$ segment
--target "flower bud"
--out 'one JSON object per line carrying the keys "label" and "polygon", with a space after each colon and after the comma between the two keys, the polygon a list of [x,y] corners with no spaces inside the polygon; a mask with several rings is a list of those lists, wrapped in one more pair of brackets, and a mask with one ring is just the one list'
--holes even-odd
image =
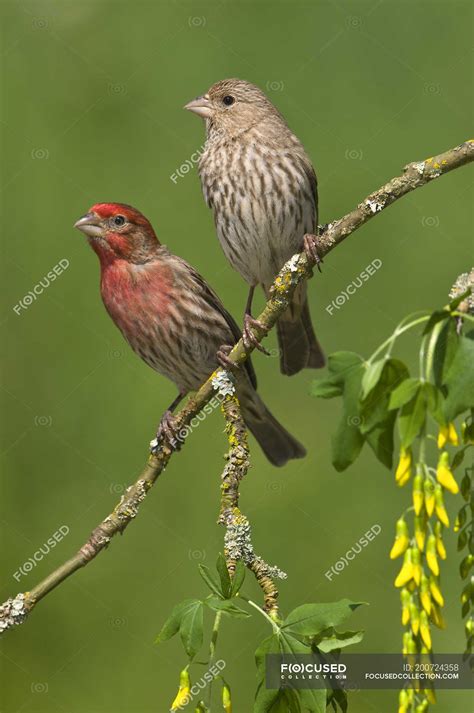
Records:
{"label": "flower bud", "polygon": [[409,607],[411,627],[414,634],[417,636],[420,628],[420,613],[415,603],[411,600]]}
{"label": "flower bud", "polygon": [[434,530],[436,539],[436,546],[438,554],[441,559],[445,560],[447,556],[446,550],[443,541],[442,536],[443,526],[438,520],[435,524]]}
{"label": "flower bud", "polygon": [[436,538],[434,534],[431,534],[428,538],[426,549],[426,557],[427,563],[431,571],[437,576],[439,575],[439,566],[437,558],[436,549]]}
{"label": "flower bud", "polygon": [[429,651],[431,651],[432,645],[430,629],[428,618],[426,611],[422,610],[420,614],[420,632],[422,640],[425,645]]}
{"label": "flower bud", "polygon": [[171,706],[171,711],[177,711],[188,703],[190,698],[190,678],[189,673],[187,667],[181,671],[180,676],[179,687],[178,692]]}
{"label": "flower bud", "polygon": [[434,492],[435,490],[433,482],[427,477],[424,481],[424,498],[425,508],[427,513],[430,518],[434,511],[435,505],[435,496]]}
{"label": "flower bud", "polygon": [[431,609],[431,597],[430,590],[429,581],[425,574],[422,575],[420,590],[420,600],[424,610],[430,615]]}
{"label": "flower bud", "polygon": [[390,552],[390,558],[395,559],[406,551],[409,543],[409,537],[408,528],[406,522],[402,516],[396,523],[396,532],[395,539],[394,543]]}
{"label": "flower bud", "polygon": [[444,426],[440,426],[438,435],[437,444],[439,449],[443,449],[446,443],[450,443],[455,446],[459,446],[459,440],[454,424],[450,422],[450,423]]}
{"label": "flower bud", "polygon": [[230,689],[226,683],[224,683],[222,691],[222,703],[225,713],[232,713],[231,693]]}
{"label": "flower bud", "polygon": [[413,495],[412,495],[415,514],[419,515],[423,506],[424,496],[423,486],[424,482],[424,477],[422,472],[418,471],[414,479],[413,484]]}
{"label": "flower bud", "polygon": [[424,512],[414,518],[414,523],[415,539],[419,550],[423,552],[426,538],[426,516]]}
{"label": "flower bud", "polygon": [[400,593],[400,597],[402,606],[402,623],[404,626],[408,624],[410,617],[410,612],[409,607],[411,602],[411,598],[410,594],[406,588],[403,588]]}
{"label": "flower bud", "polygon": [[438,606],[433,602],[432,608],[430,616],[431,621],[440,629],[446,629],[446,624],[441,612]]}
{"label": "flower bud", "polygon": [[449,527],[449,519],[445,508],[444,503],[443,495],[441,485],[437,484],[435,488],[435,506],[436,514],[439,520],[447,527]]}
{"label": "flower bud", "polygon": [[396,587],[402,587],[406,585],[413,577],[414,569],[413,571],[412,556],[412,549],[408,548],[405,553],[402,567],[394,583]]}
{"label": "flower bud", "polygon": [[459,487],[450,469],[449,454],[445,451],[441,453],[438,463],[436,475],[439,483],[446,489],[453,494],[457,494],[459,491]]}
{"label": "flower bud", "polygon": [[406,449],[402,447],[400,453],[400,457],[395,476],[396,481],[399,486],[403,486],[407,483],[411,476],[412,460],[412,454],[410,448]]}
{"label": "flower bud", "polygon": [[445,603],[441,592],[439,587],[439,583],[437,579],[432,575],[430,575],[429,582],[429,586],[432,597],[439,606],[443,607]]}
{"label": "flower bud", "polygon": [[417,548],[413,547],[412,552],[413,578],[417,586],[419,586],[421,581],[422,572],[421,561],[421,553]]}

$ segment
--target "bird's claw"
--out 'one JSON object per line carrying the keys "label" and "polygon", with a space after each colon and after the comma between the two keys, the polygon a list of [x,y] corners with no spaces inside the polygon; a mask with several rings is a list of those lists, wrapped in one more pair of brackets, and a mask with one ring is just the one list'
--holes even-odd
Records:
{"label": "bird's claw", "polygon": [[303,248],[306,255],[309,261],[317,266],[320,273],[321,269],[322,259],[318,253],[317,242],[317,236],[310,234],[305,234],[303,240]]}
{"label": "bird's claw", "polygon": [[256,327],[262,330],[267,334],[269,329],[261,322],[253,317],[249,314],[245,314],[243,327],[242,338],[244,345],[247,350],[252,347],[256,348],[267,356],[270,356],[270,352],[261,344],[251,330]]}
{"label": "bird's claw", "polygon": [[240,368],[240,366],[236,364],[231,360],[230,361],[229,355],[233,348],[233,345],[229,345],[223,344],[219,349],[216,354],[217,360],[220,366],[227,371],[231,371],[232,372]]}
{"label": "bird's claw", "polygon": [[177,419],[175,418],[170,410],[166,410],[161,419],[156,435],[156,440],[159,442],[164,438],[174,450],[179,450],[182,444],[177,435],[178,427]]}

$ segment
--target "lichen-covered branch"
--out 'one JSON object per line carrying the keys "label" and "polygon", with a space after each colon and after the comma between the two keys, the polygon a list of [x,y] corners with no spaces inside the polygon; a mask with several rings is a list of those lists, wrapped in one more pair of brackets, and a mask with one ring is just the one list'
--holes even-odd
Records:
{"label": "lichen-covered branch", "polygon": [[218,522],[226,527],[224,542],[224,552],[230,576],[234,574],[237,561],[242,560],[255,577],[264,594],[264,609],[272,619],[278,619],[278,590],[273,580],[276,578],[285,579],[287,575],[277,567],[269,565],[255,553],[252,541],[251,525],[239,508],[239,486],[250,465],[246,426],[242,417],[239,402],[235,393],[228,393],[222,404],[222,409],[226,422],[226,432],[229,444],[229,451],[227,455],[227,462],[221,477],[221,504]]}
{"label": "lichen-covered branch", "polygon": [[[140,503],[166,467],[173,451],[172,445],[164,438],[154,449],[137,481],[128,490],[112,513],[103,520],[76,554],[29,592],[17,595],[0,606],[0,632],[22,622],[37,602],[68,577],[94,559],[108,544],[115,535],[122,532],[135,517]],[[470,140],[435,157],[407,165],[400,176],[393,179],[362,201],[355,209],[340,219],[329,223],[316,238],[319,255],[323,257],[355,231],[401,197],[435,179],[474,160],[474,140]],[[252,331],[260,341],[285,310],[298,284],[312,276],[312,265],[303,251],[294,256],[285,264],[275,280],[269,299],[258,319],[266,329],[255,327]],[[215,384],[223,370],[214,372],[178,414],[178,430],[187,428],[194,416],[212,399],[216,389]],[[242,364],[254,348],[246,349],[241,339],[231,351],[229,357],[236,365]]]}

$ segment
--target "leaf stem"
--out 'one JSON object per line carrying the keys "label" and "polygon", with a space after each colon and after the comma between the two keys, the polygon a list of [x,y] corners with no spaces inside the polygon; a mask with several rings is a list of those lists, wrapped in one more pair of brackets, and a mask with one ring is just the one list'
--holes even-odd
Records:
{"label": "leaf stem", "polygon": [[430,314],[425,314],[424,316],[417,319],[409,323],[404,325],[405,319],[401,321],[389,338],[382,343],[373,353],[369,359],[367,363],[372,363],[375,357],[387,346],[389,346],[389,353],[396,338],[400,336],[405,332],[418,325],[429,320]]}
{"label": "leaf stem", "polygon": [[239,593],[239,597],[246,602],[251,606],[257,610],[261,615],[269,621],[272,626],[274,633],[278,633],[280,630],[280,628],[276,621],[273,619],[257,604],[243,595]]}
{"label": "leaf stem", "polygon": [[[209,668],[211,668],[214,663],[216,655],[216,649],[219,630],[222,615],[222,611],[218,611],[215,617],[211,637],[209,649]],[[212,688],[213,678],[209,681],[206,698],[206,706],[207,710],[211,713],[212,692]]]}

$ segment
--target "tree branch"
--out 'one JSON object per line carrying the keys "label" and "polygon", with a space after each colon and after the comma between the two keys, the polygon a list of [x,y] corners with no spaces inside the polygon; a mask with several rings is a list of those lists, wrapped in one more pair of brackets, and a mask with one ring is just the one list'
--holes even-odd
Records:
{"label": "tree branch", "polygon": [[[173,451],[171,444],[163,439],[153,450],[143,471],[136,482],[128,488],[120,502],[92,533],[87,541],[75,555],[47,577],[29,592],[19,594],[13,599],[8,599],[0,608],[0,632],[24,621],[31,610],[41,599],[72,574],[92,561],[109,543],[115,535],[122,532],[137,514],[139,506],[168,463]],[[352,233],[401,197],[439,177],[474,160],[474,140],[470,140],[437,156],[407,165],[401,175],[393,179],[363,200],[355,209],[340,219],[328,224],[316,238],[316,244],[320,257],[324,257]],[[275,280],[268,302],[258,319],[267,329],[254,328],[253,332],[259,341],[274,325],[280,315],[285,311],[298,284],[312,276],[312,265],[304,252],[293,256],[283,267]],[[219,368],[208,379],[177,415],[179,426],[182,430],[190,425],[192,420],[221,388],[219,377],[224,373]],[[230,352],[230,359],[239,366],[254,349],[246,349],[241,339]]]}

